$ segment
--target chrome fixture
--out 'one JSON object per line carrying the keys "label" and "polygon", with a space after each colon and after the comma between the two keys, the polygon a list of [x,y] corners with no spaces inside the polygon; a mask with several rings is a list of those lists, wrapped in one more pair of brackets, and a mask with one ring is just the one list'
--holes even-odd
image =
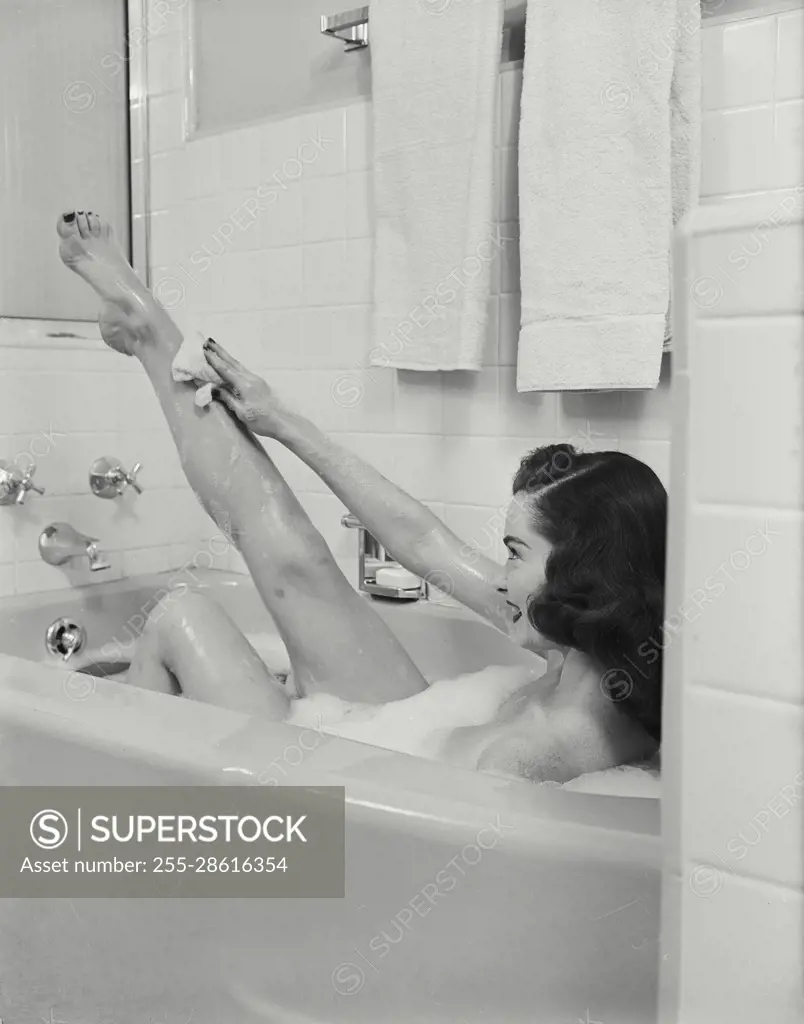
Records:
{"label": "chrome fixture", "polygon": [[368,30],[369,8],[365,6],[330,16],[321,15],[320,29],[321,33],[329,35],[345,43],[345,52],[368,47]]}
{"label": "chrome fixture", "polygon": [[341,526],[358,531],[358,582],[360,590],[371,595],[402,600],[411,600],[426,599],[428,595],[428,584],[424,581],[419,581],[419,586],[414,588],[391,587],[377,583],[376,576],[379,569],[389,568],[402,569],[400,565],[368,531],[353,514],[347,513],[341,517]]}
{"label": "chrome fixture", "polygon": [[[125,59],[128,81],[128,133],[130,193],[130,216],[128,221],[132,269],[148,289],[154,287],[154,276],[151,270],[150,163],[149,132],[149,104],[146,100],[148,91],[147,72],[148,42],[171,22],[189,34],[192,12],[182,9],[191,6],[185,3],[161,4],[161,8],[147,0],[125,0],[124,5],[127,26],[126,39],[138,41],[128,45]],[[186,87],[192,88],[189,74]]]}
{"label": "chrome fixture", "polygon": [[0,505],[8,505],[13,504],[24,505],[27,493],[32,490],[41,495],[45,493],[43,488],[35,486],[32,481],[36,468],[34,463],[24,472],[0,460]]}
{"label": "chrome fixture", "polygon": [[98,539],[81,534],[66,522],[58,522],[45,527],[39,539],[39,549],[42,560],[51,565],[60,566],[74,558],[84,556],[88,557],[90,570],[94,572],[110,568],[112,563],[104,560],[97,549]]}
{"label": "chrome fixture", "polygon": [[85,647],[87,639],[86,631],[82,626],[67,618],[58,618],[47,628],[45,638],[45,645],[49,653],[60,657],[66,662],[74,654],[78,653]]}
{"label": "chrome fixture", "polygon": [[138,461],[129,473],[125,470],[119,460],[113,457],[101,457],[91,464],[89,475],[90,486],[92,493],[99,497],[109,499],[122,495],[127,487],[131,486],[138,494],[142,494],[142,489],[138,483],[136,477],[142,467]]}

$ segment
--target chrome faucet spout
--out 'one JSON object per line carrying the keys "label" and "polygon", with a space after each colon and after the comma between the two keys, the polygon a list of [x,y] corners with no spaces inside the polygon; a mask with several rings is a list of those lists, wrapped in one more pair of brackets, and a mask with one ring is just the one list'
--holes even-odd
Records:
{"label": "chrome faucet spout", "polygon": [[88,557],[90,571],[98,571],[110,568],[112,564],[105,560],[98,550],[98,539],[82,534],[68,523],[60,522],[48,525],[42,532],[39,539],[39,549],[42,560],[51,565],[60,566],[78,557]]}

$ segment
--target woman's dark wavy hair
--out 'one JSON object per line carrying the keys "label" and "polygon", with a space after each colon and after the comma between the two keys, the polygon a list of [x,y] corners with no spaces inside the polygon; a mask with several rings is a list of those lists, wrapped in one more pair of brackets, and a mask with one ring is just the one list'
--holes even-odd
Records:
{"label": "woman's dark wavy hair", "polygon": [[568,443],[540,447],[523,458],[513,483],[514,495],[528,494],[536,531],[553,546],[546,563],[546,579],[542,588],[529,599],[528,616],[532,626],[553,643],[578,649],[596,661],[604,671],[602,686],[621,711],[637,722],[657,741],[661,741],[662,651],[667,504],[666,490],[654,472],[644,463],[626,454],[612,451],[581,453]]}

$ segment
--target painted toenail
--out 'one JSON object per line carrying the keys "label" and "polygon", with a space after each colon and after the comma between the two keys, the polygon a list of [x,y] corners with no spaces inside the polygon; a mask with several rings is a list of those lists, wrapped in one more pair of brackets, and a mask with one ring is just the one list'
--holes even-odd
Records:
{"label": "painted toenail", "polygon": [[64,221],[69,223],[75,220],[75,212],[70,212],[72,213],[66,214],[64,216]]}

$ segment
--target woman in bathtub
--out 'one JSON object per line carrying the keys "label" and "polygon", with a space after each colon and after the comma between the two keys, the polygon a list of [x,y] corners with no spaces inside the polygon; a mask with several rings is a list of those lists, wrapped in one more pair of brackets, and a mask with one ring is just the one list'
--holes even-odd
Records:
{"label": "woman in bathtub", "polygon": [[[249,373],[212,340],[206,344],[206,358],[224,382],[209,410],[195,407],[193,386],[172,380],[171,365],[182,339],[177,326],[136,277],[105,224],[93,213],[64,214],[58,225],[62,260],[93,287],[103,301],[99,322],[103,338],[113,349],[139,359],[153,386],[174,437],[188,480],[210,516],[227,527],[287,648],[293,671],[294,699],[220,607],[194,592],[165,598],[151,616],[135,654],[128,681],[139,686],[391,746],[466,767],[562,782],[586,773],[651,758],[659,746],[661,714],[661,645],[667,495],[654,473],[639,461],[618,452],[581,454],[568,445],[552,445],[525,456],[516,475],[506,527],[507,565],[500,566],[461,542],[430,511],[278,401],[265,382]],[[277,439],[313,468],[376,537],[411,571],[447,584],[452,595],[508,633],[517,644],[545,656],[555,651],[548,670],[489,669],[465,680],[428,684],[371,604],[350,586],[326,545],[255,435]]]}

